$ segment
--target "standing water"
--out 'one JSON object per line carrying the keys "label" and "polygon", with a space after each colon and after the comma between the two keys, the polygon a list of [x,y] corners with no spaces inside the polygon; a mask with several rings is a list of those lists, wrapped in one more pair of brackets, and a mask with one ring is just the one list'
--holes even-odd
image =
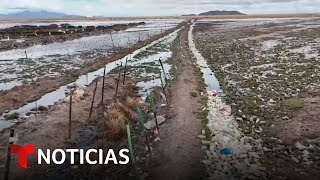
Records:
{"label": "standing water", "polygon": [[[65,92],[68,91],[68,87],[76,85],[77,86],[82,87],[89,84],[99,76],[103,76],[104,67],[100,69],[89,73],[85,75],[79,76],[77,80],[74,82],[60,87],[54,91],[50,92],[43,96],[38,100],[33,102],[31,102],[19,108],[3,114],[0,118],[0,120],[5,120],[4,116],[9,115],[15,113],[19,113],[20,116],[25,116],[31,109],[35,108],[36,101],[38,106],[48,106],[53,105],[57,102],[65,98],[66,98],[66,96]],[[136,56],[138,54],[143,51],[146,51],[147,49],[160,42],[171,37],[176,34],[180,30],[177,30],[172,33],[157,40],[156,40],[149,44],[118,60],[110,63],[106,65],[106,73],[108,73],[112,70],[119,66],[118,65],[118,64],[123,63],[124,64],[127,58]],[[13,125],[12,123],[3,121],[0,121],[0,130],[1,130],[10,126]],[[148,61],[148,58],[144,60],[148,62],[150,61],[150,57]],[[159,56],[155,57],[158,58]]]}
{"label": "standing water", "polygon": [[[264,173],[258,169],[263,169],[259,163],[254,164],[255,168],[250,168],[253,166],[247,166],[245,158],[240,158],[240,155],[247,154],[253,150],[243,147],[251,147],[257,145],[246,140],[248,139],[238,128],[239,125],[231,113],[231,107],[224,102],[223,99],[218,91],[220,90],[219,83],[208,66],[206,61],[195,47],[192,31],[193,31],[194,23],[190,29],[188,37],[189,42],[189,46],[192,52],[197,59],[197,63],[203,73],[203,77],[207,86],[207,97],[208,97],[206,110],[208,110],[207,118],[208,122],[206,125],[207,129],[207,134],[212,134],[208,138],[210,147],[206,154],[205,159],[203,162],[209,170],[210,177],[220,179],[236,179],[246,173],[248,177],[244,177],[244,179],[250,179],[252,173],[263,179]],[[223,176],[219,175],[221,169],[228,174],[223,172]],[[216,169],[219,165],[220,170],[211,171],[212,169]]]}
{"label": "standing water", "polygon": [[194,41],[192,37],[192,33],[194,28],[194,23],[190,28],[190,30],[188,34],[189,44],[189,46],[192,52],[196,58],[197,60],[196,62],[200,69],[203,74],[203,78],[208,90],[210,90],[221,91],[220,87],[219,82],[212,71],[209,67],[207,63],[207,62],[196,48]]}

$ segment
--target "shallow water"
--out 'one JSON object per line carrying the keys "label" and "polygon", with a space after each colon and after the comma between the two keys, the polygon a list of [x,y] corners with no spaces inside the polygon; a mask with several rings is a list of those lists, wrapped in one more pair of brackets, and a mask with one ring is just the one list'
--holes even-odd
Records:
{"label": "shallow water", "polygon": [[[103,76],[104,67],[96,71],[92,72],[91,72],[85,75],[79,76],[79,78],[74,82],[64,86],[62,86],[55,90],[43,96],[38,100],[37,101],[37,105],[40,106],[48,106],[53,105],[59,101],[65,98],[66,98],[65,92],[68,91],[68,85],[72,85],[76,84],[78,86],[82,87],[91,83],[95,79],[99,76]],[[146,46],[139,49],[135,51],[131,54],[126,56],[123,58],[116,61],[110,63],[106,65],[106,74],[110,73],[110,71],[116,68],[121,62],[124,64],[127,58],[133,57],[141,52],[146,50],[148,48],[164,40],[172,38],[173,35],[178,34],[176,33],[180,30],[176,30],[176,31],[151,43]],[[12,114],[16,112],[21,116],[23,116],[27,114],[30,110],[36,107],[36,103],[35,102],[31,102],[17,109],[13,110],[8,113],[4,113],[0,119],[0,120],[5,118],[3,117],[7,114]],[[0,130],[6,128],[5,124],[0,124]],[[166,59],[164,55],[168,53],[164,53],[162,57],[165,62],[165,58]],[[159,59],[155,59],[156,62]]]}
{"label": "shallow water", "polygon": [[169,24],[176,23],[176,24],[181,22],[183,20],[177,19],[162,19],[156,20],[158,19],[150,20],[146,20],[142,19],[140,20],[134,20],[130,21],[126,20],[112,21],[62,21],[42,22],[27,22],[29,23],[22,22],[18,22],[14,23],[10,22],[1,22],[0,25],[0,29],[12,27],[18,25],[26,25],[43,26],[47,26],[51,24],[59,24],[57,25],[65,24],[69,24],[73,26],[109,26],[117,24],[124,24],[131,23],[135,23],[143,21],[150,24],[156,24],[154,25],[167,23]]}
{"label": "shallow water", "polygon": [[221,90],[218,80],[215,76],[212,70],[208,67],[200,67],[201,71],[203,74],[204,81],[207,86],[208,89],[210,90],[214,90],[218,91]]}
{"label": "shallow water", "polygon": [[[168,60],[172,57],[172,52],[170,49],[174,41],[177,37],[178,33],[176,32],[160,43],[159,42],[160,46],[162,45],[166,45],[165,47],[160,49],[161,50],[156,50],[155,54],[150,55],[137,60],[127,64],[129,65],[127,66],[135,66],[143,63],[144,64],[149,64],[150,67],[155,67],[159,69],[159,73],[161,71],[162,73],[162,69],[160,64],[159,59],[161,59],[166,76],[165,78],[163,72],[162,74],[162,78],[164,82],[166,78],[169,79],[170,77],[170,72],[171,68],[172,68],[170,64],[168,64]],[[148,72],[150,73],[145,73],[141,76],[146,77],[153,77],[149,80],[145,81],[141,81],[136,84],[139,88],[139,96],[144,100],[146,100],[147,96],[152,92],[154,88],[162,86],[160,76],[159,74],[155,74],[152,72]],[[158,78],[153,78],[156,76]]]}
{"label": "shallow water", "polygon": [[0,131],[3,129],[10,127],[13,125],[15,124],[9,121],[4,121],[0,120]]}
{"label": "shallow water", "polygon": [[309,24],[317,24],[319,19],[311,18],[253,18],[249,19],[207,19],[199,20],[195,23],[215,23],[217,27],[218,28],[225,29],[229,29],[245,27],[252,26],[257,26],[272,23],[276,24],[285,23],[290,23]]}
{"label": "shallow water", "polygon": [[263,51],[267,51],[272,49],[280,43],[278,40],[266,40],[268,41],[263,41],[262,44],[262,49]]}
{"label": "shallow water", "polygon": [[[131,47],[139,42],[147,39],[177,25],[175,22],[170,23],[163,21],[150,21],[150,23],[127,29],[128,30],[113,33],[96,36],[85,37],[78,39],[61,43],[54,43],[46,45],[37,45],[24,49],[15,49],[13,50],[0,52],[0,90],[8,90],[18,85],[21,85],[23,80],[29,81],[46,76],[56,76],[70,69],[78,69],[85,65],[87,62],[92,61],[96,58],[102,57],[115,50],[125,47]],[[26,57],[25,52],[27,52],[28,60]],[[163,23],[167,23],[165,27]],[[13,78],[12,75],[16,75]]]}
{"label": "shallow water", "polygon": [[156,79],[155,79],[147,81],[143,81],[139,82],[136,84],[139,88],[140,90],[139,89],[139,94],[144,101],[145,101],[148,96],[152,91],[153,89],[157,87],[161,87],[161,80],[162,79],[158,78]]}
{"label": "shallow water", "polygon": [[189,46],[192,52],[196,58],[197,60],[196,62],[198,66],[203,74],[203,78],[208,90],[222,91],[218,80],[215,76],[213,72],[209,67],[206,60],[205,60],[197,49],[194,42],[193,38],[193,34],[194,23],[190,28],[188,36],[189,44]]}

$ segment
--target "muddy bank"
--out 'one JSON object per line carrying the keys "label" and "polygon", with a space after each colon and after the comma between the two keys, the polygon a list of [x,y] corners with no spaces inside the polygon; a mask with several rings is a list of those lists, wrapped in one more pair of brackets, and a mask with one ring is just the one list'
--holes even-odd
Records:
{"label": "muddy bank", "polygon": [[[71,139],[68,139],[68,128],[69,106],[69,96],[62,100],[42,114],[35,116],[31,116],[26,122],[12,126],[15,130],[16,138],[15,142],[19,144],[34,144],[35,148],[44,150],[46,149],[67,148],[74,147],[78,141],[81,145],[85,146],[85,143],[81,142],[80,135],[81,137],[82,130],[85,126],[91,123],[95,124],[99,114],[100,108],[102,89],[102,78],[99,78],[91,120],[89,121],[89,115],[91,103],[95,86],[95,82],[94,82],[84,89],[78,88],[73,95],[72,114],[72,135]],[[29,158],[28,163],[29,168],[27,170],[21,169],[16,169],[16,163],[11,163],[11,168],[10,179],[20,179],[24,176],[24,179],[32,179],[32,177],[37,177],[39,178],[46,177],[47,171],[53,167],[49,165],[37,165],[37,154]],[[105,81],[104,102],[106,106],[110,106],[113,101],[116,89],[116,76],[107,76]],[[8,140],[9,131],[8,129],[0,132],[0,141],[1,143],[0,148],[1,152],[6,152]],[[132,87],[134,87],[134,82],[128,78],[125,85],[120,84],[118,93],[120,94],[131,91]],[[4,167],[6,157],[6,153],[1,153],[0,164],[0,176],[3,177]],[[11,162],[16,162],[16,156],[12,156]]]}
{"label": "muddy bank", "polygon": [[[0,113],[4,113],[5,111],[19,107],[28,102],[38,99],[45,94],[54,90],[61,86],[69,83],[74,81],[79,75],[82,75],[95,70],[102,68],[106,64],[112,62],[116,60],[124,57],[134,51],[164,36],[169,34],[179,28],[183,25],[183,23],[175,28],[166,31],[158,35],[154,36],[149,39],[139,43],[135,45],[131,48],[123,48],[114,53],[103,58],[90,63],[85,67],[81,69],[77,70],[70,71],[65,74],[58,77],[54,77],[50,78],[50,86],[48,83],[48,78],[39,79],[35,82],[26,84],[21,86],[18,86],[13,89],[6,91],[0,92],[0,96],[1,100],[0,105]],[[25,95],[27,91],[31,93],[29,94]]]}
{"label": "muddy bank", "polygon": [[16,26],[4,29],[0,29],[0,52],[3,51],[20,48],[25,48],[36,45],[46,45],[46,44],[69,41],[83,37],[101,35],[101,34],[110,33],[114,31],[119,31],[145,24],[145,22],[138,22],[140,23],[118,24],[110,26],[85,26],[87,27],[79,26],[73,26],[69,24],[62,24],[60,25],[54,24],[46,26],[40,26],[26,25]]}

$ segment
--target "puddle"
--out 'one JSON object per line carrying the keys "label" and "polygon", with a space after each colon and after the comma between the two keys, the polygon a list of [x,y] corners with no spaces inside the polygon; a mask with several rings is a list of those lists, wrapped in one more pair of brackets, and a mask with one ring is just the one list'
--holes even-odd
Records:
{"label": "puddle", "polygon": [[269,40],[262,42],[262,50],[264,51],[268,51],[272,49],[280,43],[278,40]]}
{"label": "puddle", "polygon": [[204,81],[207,86],[209,89],[210,90],[221,90],[220,87],[219,83],[212,70],[208,67],[200,67],[203,74]]}
{"label": "puddle", "polygon": [[12,81],[3,83],[0,83],[0,92],[6,90],[8,90],[20,85],[23,85],[22,82],[20,82],[16,80]]}
{"label": "puddle", "polygon": [[0,120],[0,131],[3,129],[10,127],[11,126],[15,124],[9,121],[4,121]]}
{"label": "puddle", "polygon": [[312,47],[308,45],[309,46],[304,46],[299,48],[293,49],[288,50],[292,53],[301,54],[305,55],[305,56],[307,59],[314,58],[318,57],[318,55],[317,51],[312,48]]}
{"label": "puddle", "polygon": [[[91,72],[85,75],[79,76],[79,78],[74,82],[64,86],[62,86],[55,90],[43,96],[38,100],[36,101],[39,107],[40,106],[48,106],[53,105],[66,97],[65,92],[66,91],[68,91],[68,86],[76,84],[78,86],[82,87],[89,84],[95,79],[99,76],[103,75],[104,68],[102,68],[96,71],[92,72]],[[135,51],[131,54],[124,57],[123,58],[116,61],[110,63],[106,65],[106,74],[110,73],[110,71],[116,68],[121,62],[124,64],[127,58],[133,57],[142,52],[164,40],[172,38],[172,36],[176,35],[179,30],[177,30],[172,33],[153,42]],[[0,120],[2,119],[3,120],[5,115],[16,113],[19,113],[20,116],[25,116],[31,109],[35,107],[35,102],[31,102],[19,108],[3,114],[0,118]],[[164,62],[168,59],[168,53],[164,53],[161,57],[162,58]],[[6,127],[3,127],[0,123],[0,130],[1,130]],[[158,61],[158,59],[154,59],[154,61]],[[133,62],[133,64],[137,63],[138,62]]]}
{"label": "puddle", "polygon": [[161,79],[159,78],[157,79],[156,79],[148,81],[144,81],[138,82],[136,85],[139,87],[140,91],[139,89],[139,94],[144,101],[145,101],[148,96],[152,91],[155,87],[161,87]]}

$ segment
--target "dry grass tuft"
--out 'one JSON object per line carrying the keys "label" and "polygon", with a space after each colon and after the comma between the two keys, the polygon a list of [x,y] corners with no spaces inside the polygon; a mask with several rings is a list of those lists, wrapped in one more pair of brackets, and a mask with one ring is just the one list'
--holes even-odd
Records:
{"label": "dry grass tuft", "polygon": [[107,110],[108,117],[107,120],[107,125],[113,135],[122,135],[124,134],[126,129],[125,128],[127,123],[130,122],[136,122],[137,120],[137,115],[135,111],[136,107],[138,104],[138,100],[133,98],[127,97],[124,103],[122,103],[118,101],[112,104]]}
{"label": "dry grass tuft", "polygon": [[130,98],[132,97],[127,97],[126,100],[126,104],[130,109],[135,110],[138,104],[139,104],[139,100],[138,99]]}
{"label": "dry grass tuft", "polygon": [[120,111],[114,107],[112,107],[106,111],[108,112],[110,118],[108,118],[107,125],[109,128],[112,134],[116,135],[120,135],[124,133],[125,132],[125,128],[127,120],[124,114]]}
{"label": "dry grass tuft", "polygon": [[126,89],[125,92],[121,92],[120,98],[122,101],[126,101],[127,96],[128,97],[132,97],[135,96],[136,93],[138,89],[136,86],[130,85],[126,85],[122,88]]}
{"label": "dry grass tuft", "polygon": [[127,119],[131,121],[135,121],[137,120],[137,116],[135,110],[130,108],[131,107],[126,106],[123,104],[119,102],[116,103],[116,108],[122,112],[126,118]]}

